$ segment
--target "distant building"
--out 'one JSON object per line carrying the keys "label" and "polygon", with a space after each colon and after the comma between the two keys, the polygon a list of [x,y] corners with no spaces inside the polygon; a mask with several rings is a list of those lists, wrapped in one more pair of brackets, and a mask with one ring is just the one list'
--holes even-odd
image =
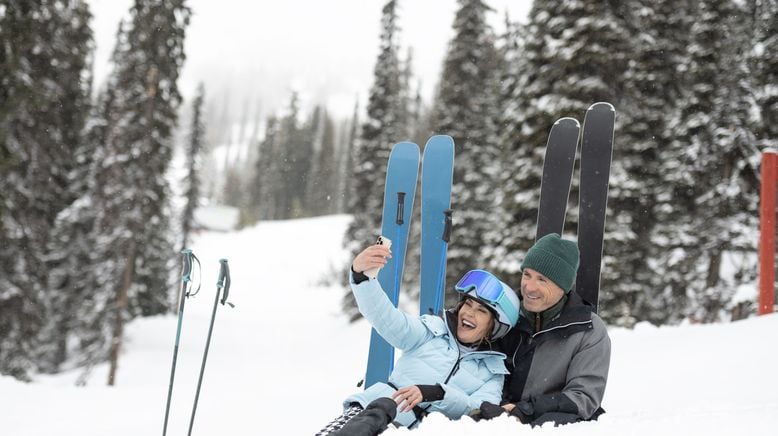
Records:
{"label": "distant building", "polygon": [[236,229],[238,225],[240,217],[240,210],[234,207],[219,205],[199,206],[194,212],[194,221],[193,230],[198,231],[203,230],[207,230],[228,232]]}

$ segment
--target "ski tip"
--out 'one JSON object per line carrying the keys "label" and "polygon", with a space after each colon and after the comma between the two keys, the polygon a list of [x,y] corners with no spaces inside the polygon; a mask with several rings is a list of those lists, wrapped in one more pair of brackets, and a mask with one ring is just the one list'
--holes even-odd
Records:
{"label": "ski tip", "polygon": [[419,150],[419,146],[415,143],[408,141],[404,141],[402,142],[397,143],[392,147],[392,151],[399,150],[415,150],[418,154]]}
{"label": "ski tip", "polygon": [[440,134],[442,135],[435,135],[431,136],[427,142],[427,144],[434,142],[440,141],[451,142],[453,143],[453,138],[448,135],[444,135]]}
{"label": "ski tip", "polygon": [[573,127],[580,128],[580,124],[578,120],[574,118],[570,117],[565,117],[558,119],[554,124],[561,126]]}
{"label": "ski tip", "polygon": [[611,103],[605,102],[599,102],[592,104],[588,109],[588,111],[606,111],[615,112],[615,108],[614,107]]}
{"label": "ski tip", "polygon": [[454,145],[454,141],[452,137],[448,135],[432,135],[428,140],[425,145],[425,151],[430,147],[445,147],[443,148],[450,147],[453,151]]}

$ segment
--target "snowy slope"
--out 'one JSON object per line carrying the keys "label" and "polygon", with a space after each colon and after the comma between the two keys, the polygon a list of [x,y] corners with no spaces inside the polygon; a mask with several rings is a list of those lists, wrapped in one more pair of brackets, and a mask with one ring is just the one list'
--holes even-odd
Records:
{"label": "snowy slope", "polygon": [[[351,392],[363,374],[370,326],[362,322],[350,326],[339,311],[343,288],[322,284],[347,260],[340,246],[348,216],[333,216],[313,219],[265,223],[237,233],[204,233],[196,238],[193,249],[203,263],[202,292],[187,303],[168,435],[186,434],[208,323],[213,303],[219,258],[229,258],[233,281],[231,300],[237,307],[219,307],[193,435],[311,435],[340,412],[340,401]],[[641,324],[634,331],[612,328],[613,354],[610,379],[604,405],[608,413],[598,422],[555,428],[524,428],[507,417],[480,424],[468,420],[450,422],[440,416],[431,415],[414,435],[516,434],[617,435],[699,434],[709,436],[778,434],[778,316],[774,315],[729,324],[656,328]],[[35,383],[25,384],[0,376],[0,433],[5,436],[79,435],[84,436],[161,434],[176,322],[173,315],[136,321],[128,326],[116,387],[106,388],[107,366],[97,367],[85,389],[72,386],[78,373],[39,378]],[[396,429],[385,434],[404,434],[408,430]]]}

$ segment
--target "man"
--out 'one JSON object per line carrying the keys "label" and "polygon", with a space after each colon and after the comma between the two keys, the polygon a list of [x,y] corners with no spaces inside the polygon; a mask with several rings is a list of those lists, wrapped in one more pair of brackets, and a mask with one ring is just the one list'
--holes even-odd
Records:
{"label": "man", "polygon": [[497,344],[497,348],[506,354],[506,365],[511,374],[505,381],[502,407],[488,403],[482,403],[480,417],[489,419],[506,412],[524,422],[535,426],[551,421],[557,425],[595,419],[604,412],[600,407],[607,380],[610,357],[610,340],[604,323],[573,289],[579,262],[579,251],[576,243],[563,239],[558,234],[549,234],[538,240],[527,253],[521,267],[522,275],[520,294],[522,316],[518,324]]}

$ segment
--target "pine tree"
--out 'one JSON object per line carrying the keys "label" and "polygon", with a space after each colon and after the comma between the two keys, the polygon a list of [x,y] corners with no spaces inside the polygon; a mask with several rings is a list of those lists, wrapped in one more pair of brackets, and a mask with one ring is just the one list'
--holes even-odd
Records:
{"label": "pine tree", "polygon": [[275,189],[281,186],[280,175],[281,168],[279,154],[280,150],[279,123],[275,115],[267,119],[265,136],[263,140],[259,142],[253,182],[251,183],[250,216],[255,220],[264,220],[273,219],[276,215],[276,200]]}
{"label": "pine tree", "polygon": [[[658,218],[673,202],[670,192],[672,185],[664,182],[684,171],[674,166],[679,162],[660,159],[673,139],[667,116],[678,103],[682,85],[680,71],[687,63],[686,50],[692,18],[690,2],[640,0],[628,9],[630,14],[624,20],[633,36],[635,58],[625,72],[625,97],[618,109],[618,117],[625,113],[630,121],[619,125],[616,136],[618,172],[614,171],[611,183],[608,220],[612,220],[610,237],[621,234],[605,248],[605,259],[609,267],[603,275],[601,315],[614,324],[631,325],[640,320],[658,322],[678,319],[679,308],[684,306],[684,301],[671,284],[675,271],[662,263],[673,251],[662,238],[654,237],[659,227],[674,225],[673,221]],[[614,246],[618,247],[616,252],[611,252]]]}
{"label": "pine tree", "polygon": [[[502,164],[497,179],[502,189],[496,190],[494,211],[497,221],[501,223],[509,223],[519,218],[514,215],[516,203],[506,195],[519,189],[517,183],[523,183],[524,178],[510,171],[510,167],[524,156],[518,151],[518,147],[530,148],[516,141],[524,128],[521,115],[527,106],[521,88],[529,75],[524,54],[527,36],[526,26],[511,22],[506,13],[505,22],[505,31],[498,41],[498,61],[499,87],[496,94],[498,111],[495,122],[497,127],[492,134],[492,141],[499,144],[499,160]],[[529,241],[534,237],[534,228],[526,226],[533,233],[520,236],[506,231],[501,232],[495,231],[487,234],[487,244],[493,249],[485,256],[488,267],[504,273],[515,274],[518,269],[518,260],[513,256],[507,256],[505,239],[519,238]],[[510,231],[515,232],[521,228],[514,226]],[[525,218],[521,221],[531,222],[531,218]]]}
{"label": "pine tree", "polygon": [[280,119],[278,140],[277,144],[279,148],[275,162],[279,167],[280,184],[274,191],[275,219],[285,219],[300,216],[302,204],[301,192],[305,189],[300,187],[302,177],[307,181],[307,165],[310,161],[310,151],[305,155],[306,147],[301,144],[301,139],[304,135],[298,119],[300,115],[299,98],[295,91],[291,96],[286,115]]}
{"label": "pine tree", "polygon": [[201,83],[198,87],[196,95],[192,105],[193,111],[186,157],[187,161],[187,176],[183,181],[185,188],[185,193],[186,203],[182,215],[182,222],[181,226],[182,236],[182,248],[187,248],[194,218],[194,212],[198,205],[200,197],[200,175],[199,160],[201,152],[204,146],[203,142],[205,138],[205,128],[203,119],[204,85]]}
{"label": "pine tree", "polygon": [[685,177],[675,182],[676,210],[669,218],[676,218],[676,227],[664,236],[675,243],[676,261],[673,266],[683,274],[679,286],[685,286],[690,303],[687,315],[697,320],[708,321],[720,319],[738,284],[721,274],[723,255],[756,248],[748,236],[749,230],[757,227],[758,155],[750,121],[750,113],[755,105],[746,56],[748,46],[742,21],[744,14],[734,2],[726,0],[707,0],[699,2],[696,21],[691,29],[691,42],[688,47],[689,67],[686,72],[684,91],[672,123],[677,144],[672,149],[675,153],[662,160],[675,159],[681,163]]}
{"label": "pine tree", "polygon": [[54,371],[62,357],[62,335],[51,323],[52,308],[48,286],[48,252],[55,218],[77,196],[76,189],[68,183],[86,155],[81,152],[84,123],[89,110],[90,78],[87,67],[93,49],[89,6],[83,1],[49,0],[37,2],[0,1],[0,166],[3,176],[0,181],[0,317],[0,373],[26,379],[33,370]]}
{"label": "pine tree", "polygon": [[137,316],[147,316],[166,312],[170,305],[174,251],[170,226],[169,187],[165,175],[172,156],[172,134],[177,122],[177,112],[181,99],[177,86],[177,79],[185,58],[183,47],[185,29],[189,21],[190,11],[182,0],[136,0],[130,11],[130,20],[119,33],[112,59],[115,67],[107,85],[115,90],[115,100],[102,116],[109,128],[94,169],[94,190],[92,196],[97,213],[94,229],[94,275],[97,285],[94,292],[110,302],[98,321],[102,331],[111,330],[111,339],[109,384],[113,385],[124,321]]}
{"label": "pine tree", "polygon": [[[512,109],[508,113],[514,114],[511,120],[504,120],[503,151],[508,157],[503,179],[513,178],[506,186],[502,203],[503,209],[511,218],[500,235],[501,244],[495,251],[505,258],[500,263],[500,270],[508,283],[519,283],[520,279],[518,272],[521,259],[534,240],[544,151],[549,131],[555,120],[569,115],[581,121],[587,107],[596,101],[612,102],[618,110],[624,104],[625,82],[623,70],[632,51],[629,43],[631,36],[622,16],[624,6],[614,6],[613,2],[603,1],[579,2],[560,2],[538,0],[533,5],[527,26],[522,58],[510,61],[522,72],[517,84],[513,85],[516,103],[521,110]],[[617,234],[619,220],[609,216],[606,231],[606,254],[618,256],[633,241],[621,240],[625,233]],[[574,233],[578,210],[574,206],[568,209],[566,232]],[[624,171],[620,166],[618,157],[614,157],[611,187]],[[620,111],[617,120],[617,128],[629,122],[628,116]],[[577,183],[574,183],[570,197],[572,206],[577,203]],[[615,267],[606,261],[603,276],[607,276],[607,269]],[[601,295],[611,290],[603,283]],[[611,193],[610,202],[617,201]],[[617,241],[625,245],[613,245]]]}
{"label": "pine tree", "polygon": [[310,214],[315,216],[330,214],[335,212],[337,189],[336,177],[337,175],[335,147],[335,129],[334,122],[323,108],[321,110],[318,125],[315,129],[314,141],[316,145],[315,158],[313,165],[312,174],[308,181],[307,196],[308,200],[306,207]]}
{"label": "pine tree", "polygon": [[[353,190],[349,202],[349,210],[355,216],[345,235],[344,244],[347,250],[355,255],[375,239],[381,230],[381,214],[387,162],[392,145],[407,138],[406,128],[403,124],[406,109],[402,107],[404,93],[401,77],[402,73],[398,47],[399,29],[397,22],[397,1],[389,0],[382,9],[380,44],[380,51],[374,69],[374,76],[367,107],[367,118],[362,126],[360,140],[354,154],[354,163]],[[351,292],[347,292],[344,298],[344,310],[355,319],[359,318]],[[346,278],[346,270],[342,275]]]}
{"label": "pine tree", "polygon": [[751,67],[755,86],[755,95],[759,109],[759,119],[755,131],[757,142],[760,147],[778,149],[778,85],[778,52],[774,49],[778,44],[778,0],[751,0],[749,3],[753,11],[754,20],[751,26],[754,30],[751,55],[752,59]]}
{"label": "pine tree", "polygon": [[456,165],[452,193],[452,207],[454,211],[454,225],[448,252],[447,283],[454,283],[466,271],[483,265],[488,254],[485,242],[490,231],[498,227],[491,212],[494,206],[499,157],[498,146],[490,140],[490,133],[495,130],[498,56],[493,31],[485,19],[491,9],[481,0],[460,0],[453,25],[455,34],[450,43],[444,62],[438,95],[433,108],[433,127],[436,133],[451,135],[455,142]]}
{"label": "pine tree", "polygon": [[245,189],[243,175],[241,168],[241,162],[236,161],[234,162],[230,162],[224,171],[224,180],[222,196],[221,196],[223,204],[241,209],[246,201]]}
{"label": "pine tree", "polygon": [[352,195],[352,181],[355,164],[356,144],[359,133],[359,104],[357,100],[355,104],[353,114],[350,120],[344,123],[341,130],[346,138],[338,142],[343,145],[339,148],[339,153],[340,159],[338,164],[339,184],[337,213],[348,213],[348,200]]}
{"label": "pine tree", "polygon": [[76,384],[84,384],[94,363],[104,354],[107,332],[103,330],[102,318],[107,310],[110,296],[94,292],[97,287],[96,277],[90,270],[95,263],[94,254],[95,243],[93,230],[97,215],[92,196],[94,189],[93,169],[101,154],[111,126],[99,116],[114,104],[116,94],[112,88],[106,88],[100,95],[92,109],[83,146],[79,149],[80,161],[85,163],[73,173],[71,185],[79,197],[60,213],[55,221],[50,244],[50,272],[49,283],[51,306],[57,308],[49,318],[49,328],[60,333],[54,361],[57,365],[68,364],[63,368],[85,366],[85,370],[79,377]]}
{"label": "pine tree", "polygon": [[778,0],[754,0],[755,27],[753,49],[754,64],[753,73],[757,88],[756,95],[760,110],[761,126],[756,132],[760,143],[763,147],[778,147],[778,85],[778,53],[775,49],[778,43]]}

